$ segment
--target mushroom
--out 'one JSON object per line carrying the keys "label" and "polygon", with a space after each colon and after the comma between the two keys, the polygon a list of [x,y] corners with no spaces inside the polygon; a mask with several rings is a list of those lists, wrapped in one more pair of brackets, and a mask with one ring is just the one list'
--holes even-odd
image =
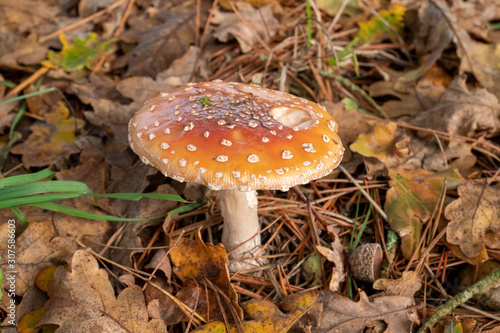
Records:
{"label": "mushroom", "polygon": [[365,243],[355,248],[355,249],[349,257],[349,262],[352,275],[358,280],[372,283],[379,278],[380,274],[383,257],[383,252],[380,245],[377,243]]}
{"label": "mushroom", "polygon": [[[306,183],[329,174],[341,161],[344,149],[337,134],[338,125],[323,106],[290,94],[241,83],[230,83],[217,81],[194,83],[163,93],[147,102],[129,122],[129,141],[131,147],[144,163],[156,167],[166,176],[181,182],[194,182],[205,185],[212,190],[218,190],[224,222],[222,241],[228,252],[232,251],[230,258],[239,261],[229,266],[233,270],[240,268],[246,263],[240,259],[255,257],[261,244],[259,230],[256,190],[262,189],[286,191],[293,186]],[[250,264],[259,264],[253,260]]]}

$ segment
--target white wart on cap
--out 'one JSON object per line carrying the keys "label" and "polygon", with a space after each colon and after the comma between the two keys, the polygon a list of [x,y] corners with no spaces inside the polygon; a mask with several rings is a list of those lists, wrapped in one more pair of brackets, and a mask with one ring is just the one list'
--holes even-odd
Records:
{"label": "white wart on cap", "polygon": [[276,189],[285,190],[297,184],[304,184],[328,174],[340,164],[344,149],[338,136],[338,125],[323,107],[310,101],[285,93],[246,84],[214,81],[192,84],[170,91],[148,101],[132,118],[129,125],[129,139],[131,147],[144,163],[151,164],[168,176],[180,181],[198,182],[216,190],[235,189],[246,191],[264,189]]}

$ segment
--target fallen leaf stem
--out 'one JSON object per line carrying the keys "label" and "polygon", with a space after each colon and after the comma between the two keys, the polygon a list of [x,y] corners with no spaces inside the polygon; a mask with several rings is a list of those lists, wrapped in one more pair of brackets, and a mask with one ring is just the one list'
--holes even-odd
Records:
{"label": "fallen leaf stem", "polygon": [[473,297],[473,295],[479,292],[491,283],[496,282],[500,279],[500,270],[499,270],[492,273],[483,279],[474,284],[456,295],[451,299],[439,307],[434,314],[430,317],[428,321],[423,324],[417,333],[423,333],[429,328],[433,326],[441,320],[445,316],[451,312],[456,307],[461,305]]}

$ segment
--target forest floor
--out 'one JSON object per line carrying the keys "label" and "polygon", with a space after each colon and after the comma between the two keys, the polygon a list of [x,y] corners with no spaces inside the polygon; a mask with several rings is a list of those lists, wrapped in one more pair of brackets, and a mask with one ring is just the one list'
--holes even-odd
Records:
{"label": "forest floor", "polygon": [[[500,332],[500,6],[493,0],[416,1],[332,0],[161,1],[151,0],[0,0],[0,263],[2,332],[270,332],[426,332]],[[258,213],[262,228],[262,267],[229,272],[227,253],[221,244],[222,220],[217,192],[193,183],[181,183],[163,176],[158,170],[141,162],[128,145],[128,122],[148,99],[189,83],[217,80],[254,84],[286,92],[324,105],[337,123],[345,152],[341,165],[328,176],[284,191],[258,191]],[[363,281],[360,271],[374,273]]]}

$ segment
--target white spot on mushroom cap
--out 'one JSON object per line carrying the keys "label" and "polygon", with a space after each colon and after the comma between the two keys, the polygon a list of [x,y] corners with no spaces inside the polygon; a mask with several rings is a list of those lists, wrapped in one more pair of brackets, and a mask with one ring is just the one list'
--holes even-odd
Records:
{"label": "white spot on mushroom cap", "polygon": [[228,156],[224,155],[221,155],[217,156],[216,160],[219,162],[227,162],[228,160]]}
{"label": "white spot on mushroom cap", "polygon": [[254,163],[255,163],[259,162],[259,157],[257,155],[253,154],[252,154],[250,155],[249,155],[247,159],[249,161],[247,162]]}
{"label": "white spot on mushroom cap", "polygon": [[138,123],[137,122],[133,122],[132,125],[135,129],[138,125]]}
{"label": "white spot on mushroom cap", "polygon": [[215,178],[222,178],[223,177],[223,173],[221,172],[216,172],[215,174]]}
{"label": "white spot on mushroom cap", "polygon": [[285,174],[284,173],[283,169],[279,168],[281,169],[277,169],[275,170],[276,172],[277,173],[281,175]]}
{"label": "white spot on mushroom cap", "polygon": [[161,142],[160,148],[165,150],[169,148],[170,146],[169,147],[168,143],[164,143],[166,142],[162,143]]}
{"label": "white spot on mushroom cap", "polygon": [[184,127],[184,131],[188,131],[193,129],[194,128],[194,124],[192,122],[190,123],[186,126]]}
{"label": "white spot on mushroom cap", "polygon": [[197,147],[191,144],[190,144],[186,146],[186,149],[189,151],[196,151],[197,149]]}
{"label": "white spot on mushroom cap", "polygon": [[331,140],[330,139],[327,135],[323,135],[322,137],[324,142],[328,142],[327,143]]}
{"label": "white spot on mushroom cap", "polygon": [[180,182],[184,182],[185,180],[185,178],[181,176],[176,175],[172,175],[171,178]]}
{"label": "white spot on mushroom cap", "polygon": [[305,143],[302,145],[304,148],[304,149],[306,152],[315,153],[316,151],[313,146],[312,143]]}
{"label": "white spot on mushroom cap", "polygon": [[152,132],[149,136],[149,139],[152,140],[157,136],[153,133]]}
{"label": "white spot on mushroom cap", "polygon": [[167,163],[168,165],[169,160],[165,158],[163,160],[162,158],[162,163],[166,165]]}
{"label": "white spot on mushroom cap", "polygon": [[142,156],[141,159],[141,160],[144,164],[149,165],[150,163],[148,159],[146,157]]}
{"label": "white spot on mushroom cap", "polygon": [[282,153],[282,158],[285,159],[290,159],[294,156],[293,155],[290,151],[286,150],[283,150]]}
{"label": "white spot on mushroom cap", "polygon": [[324,164],[321,160],[316,167],[316,169],[320,170],[321,169],[324,167]]}
{"label": "white spot on mushroom cap", "polygon": [[163,92],[159,95],[162,97],[166,97],[170,94],[169,93]]}
{"label": "white spot on mushroom cap", "polygon": [[335,131],[335,122],[333,120],[329,120],[328,126],[331,131]]}
{"label": "white spot on mushroom cap", "polygon": [[204,137],[208,138],[209,136],[209,132],[207,131],[204,132]]}
{"label": "white spot on mushroom cap", "polygon": [[138,139],[140,139],[142,136],[142,132],[139,132],[136,134]]}
{"label": "white spot on mushroom cap", "polygon": [[309,161],[304,161],[303,164],[305,166],[307,166],[311,164],[311,162]]}
{"label": "white spot on mushroom cap", "polygon": [[234,171],[232,172],[233,176],[233,177],[238,178],[242,175],[241,174],[239,171]]}
{"label": "white spot on mushroom cap", "polygon": [[252,120],[252,121],[249,122],[248,125],[253,128],[257,127],[258,125],[258,123]]}
{"label": "white spot on mushroom cap", "polygon": [[221,119],[217,122],[219,126],[220,125],[225,125],[226,123],[226,121]]}
{"label": "white spot on mushroom cap", "polygon": [[160,123],[157,119],[154,123],[154,126],[157,127],[161,124]]}
{"label": "white spot on mushroom cap", "polygon": [[224,139],[222,139],[221,144],[227,146],[231,146],[232,144],[232,142],[228,140]]}
{"label": "white spot on mushroom cap", "polygon": [[169,128],[165,128],[164,131],[164,133],[169,134],[170,134],[170,129]]}
{"label": "white spot on mushroom cap", "polygon": [[206,168],[200,167],[199,169],[198,167],[198,172],[202,174],[206,172],[208,170]]}
{"label": "white spot on mushroom cap", "polygon": [[269,142],[269,139],[267,137],[263,137],[262,140],[264,142]]}
{"label": "white spot on mushroom cap", "polygon": [[179,166],[181,167],[185,167],[187,165],[187,161],[185,159],[181,159],[180,161],[179,159]]}
{"label": "white spot on mushroom cap", "polygon": [[153,112],[155,110],[156,106],[157,105],[151,105],[150,108],[150,112]]}

